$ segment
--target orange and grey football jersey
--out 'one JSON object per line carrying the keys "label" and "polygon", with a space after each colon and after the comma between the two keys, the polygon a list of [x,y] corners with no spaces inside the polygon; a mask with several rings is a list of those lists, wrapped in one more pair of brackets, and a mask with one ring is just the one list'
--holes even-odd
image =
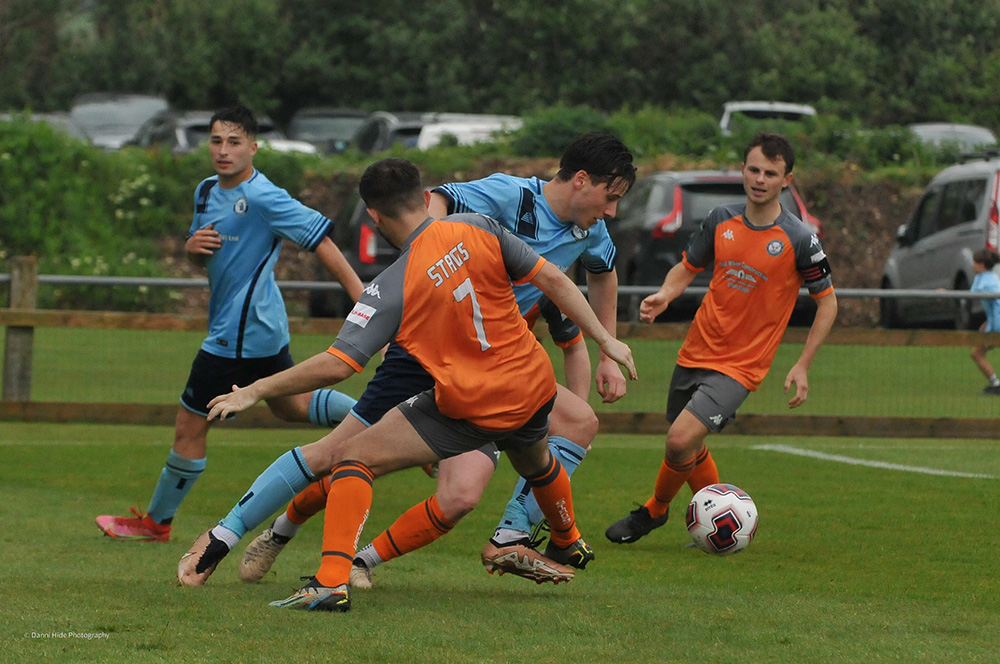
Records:
{"label": "orange and grey football jersey", "polygon": [[522,425],[556,393],[555,375],[548,355],[529,330],[515,299],[511,284],[527,283],[546,263],[536,252],[489,217],[473,214],[455,214],[441,220],[427,219],[408,239],[398,259],[370,283],[349,315],[329,351],[360,372],[367,361],[393,338],[423,366],[434,379],[437,406],[444,415],[490,430],[512,430]]}
{"label": "orange and grey football jersey", "polygon": [[697,271],[714,266],[708,293],[700,306],[678,355],[678,364],[685,367],[711,369],[729,376],[751,390],[756,390],[768,371],[797,299],[799,290],[804,283],[812,298],[820,298],[833,292],[829,265],[820,242],[809,227],[784,209],[773,225],[755,228],[744,220],[746,205],[722,205],[712,210],[684,253],[685,266]]}

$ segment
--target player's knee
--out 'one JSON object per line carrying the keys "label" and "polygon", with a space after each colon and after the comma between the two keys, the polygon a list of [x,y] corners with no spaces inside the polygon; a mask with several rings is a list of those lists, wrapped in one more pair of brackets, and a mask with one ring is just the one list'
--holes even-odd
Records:
{"label": "player's knee", "polygon": [[550,435],[557,435],[565,437],[582,446],[589,447],[590,443],[598,433],[599,422],[595,412],[587,406],[563,412],[553,416],[550,428]]}
{"label": "player's knee", "polygon": [[689,460],[699,452],[703,444],[703,438],[696,436],[688,435],[683,432],[679,433],[670,432],[667,437],[666,444],[666,459],[672,463],[683,463]]}
{"label": "player's knee", "polygon": [[453,523],[457,522],[466,515],[473,511],[478,504],[481,494],[480,492],[470,491],[469,490],[454,492],[440,492],[437,494],[438,504],[442,512],[447,519]]}

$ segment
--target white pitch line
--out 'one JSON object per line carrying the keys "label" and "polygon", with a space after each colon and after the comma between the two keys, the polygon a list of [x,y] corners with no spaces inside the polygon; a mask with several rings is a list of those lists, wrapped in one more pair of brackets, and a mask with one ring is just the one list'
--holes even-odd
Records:
{"label": "white pitch line", "polygon": [[867,460],[806,450],[784,445],[756,445],[751,449],[781,452],[796,455],[849,464],[933,475],[983,479],[997,479],[996,475],[968,473],[921,467],[909,466],[884,462]]}

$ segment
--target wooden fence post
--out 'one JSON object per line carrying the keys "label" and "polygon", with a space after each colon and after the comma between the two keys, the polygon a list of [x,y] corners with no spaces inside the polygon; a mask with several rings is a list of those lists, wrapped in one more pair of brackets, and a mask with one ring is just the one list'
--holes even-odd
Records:
{"label": "wooden fence post", "polygon": [[[33,351],[33,327],[7,327],[5,342],[2,399],[6,401],[17,401],[26,402],[30,400]],[[10,287],[9,308],[14,309],[24,309],[35,310],[37,301],[37,260],[31,256],[12,257],[10,264]]]}

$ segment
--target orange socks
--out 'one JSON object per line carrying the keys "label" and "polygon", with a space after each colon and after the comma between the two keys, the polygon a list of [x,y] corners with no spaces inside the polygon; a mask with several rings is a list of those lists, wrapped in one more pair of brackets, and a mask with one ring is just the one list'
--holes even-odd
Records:
{"label": "orange socks", "polygon": [[429,544],[450,531],[456,525],[444,516],[439,506],[435,495],[410,509],[402,515],[386,530],[381,533],[371,543],[380,559],[384,562],[413,551]]}
{"label": "orange socks", "polygon": [[707,447],[704,447],[702,451],[695,459],[695,466],[690,475],[687,482],[693,493],[697,493],[701,489],[711,485],[719,483],[719,477],[716,465]]}
{"label": "orange socks", "polygon": [[372,485],[374,477],[371,470],[363,463],[356,461],[344,461],[335,466],[330,477],[327,516],[324,525],[322,560],[320,568],[316,575],[317,580],[325,586],[332,587],[348,583],[352,563],[357,547],[357,541],[368,517],[373,495]]}
{"label": "orange socks", "polygon": [[327,476],[311,484],[294,497],[286,509],[286,516],[293,523],[301,526],[310,518],[325,508],[329,491],[331,476]]}
{"label": "orange socks", "polygon": [[550,464],[543,472],[533,477],[524,477],[531,489],[538,504],[550,525],[550,538],[556,546],[565,547],[582,538],[576,526],[569,477],[557,459],[550,454]]}
{"label": "orange socks", "polygon": [[672,500],[689,478],[695,466],[696,460],[692,458],[679,464],[675,464],[666,460],[662,462],[655,484],[654,495],[644,504],[653,518],[660,518],[666,513]]}

